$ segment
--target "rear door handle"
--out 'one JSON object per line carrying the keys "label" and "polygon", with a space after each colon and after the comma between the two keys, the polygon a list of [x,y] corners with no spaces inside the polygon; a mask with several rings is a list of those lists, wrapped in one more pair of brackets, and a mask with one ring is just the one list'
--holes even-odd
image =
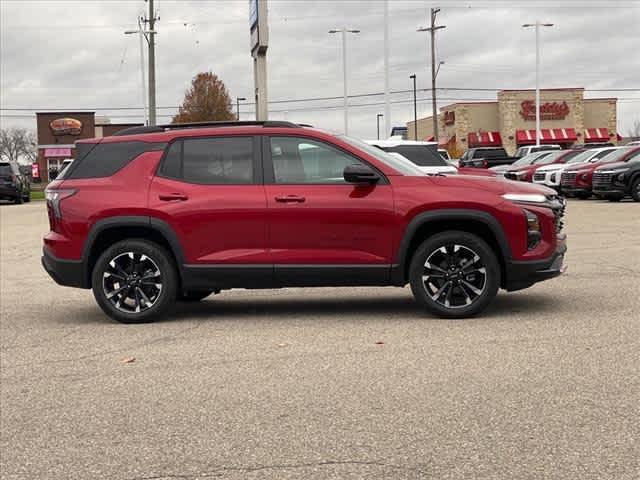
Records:
{"label": "rear door handle", "polygon": [[292,195],[289,195],[285,196],[277,196],[275,197],[275,201],[281,203],[304,203],[306,199],[306,198],[302,196]]}
{"label": "rear door handle", "polygon": [[180,193],[172,193],[168,194],[162,194],[158,196],[159,200],[164,201],[184,201],[188,200],[189,197],[187,195]]}

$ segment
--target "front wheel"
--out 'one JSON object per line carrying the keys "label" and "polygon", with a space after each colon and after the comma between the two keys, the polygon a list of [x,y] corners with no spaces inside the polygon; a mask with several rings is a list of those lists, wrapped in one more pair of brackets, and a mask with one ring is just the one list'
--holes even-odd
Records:
{"label": "front wheel", "polygon": [[410,284],[414,296],[418,303],[431,313],[444,318],[463,318],[472,316],[484,310],[496,295],[500,284],[500,267],[496,256],[490,247],[480,238],[468,232],[456,231],[447,231],[435,235],[424,242],[417,249],[411,261],[409,273]]}
{"label": "front wheel", "polygon": [[177,280],[176,270],[170,255],[159,245],[143,240],[134,239],[119,242],[106,249],[96,262],[92,275],[92,288],[97,303],[108,316],[122,323],[142,323],[152,321],[166,312],[176,298]]}

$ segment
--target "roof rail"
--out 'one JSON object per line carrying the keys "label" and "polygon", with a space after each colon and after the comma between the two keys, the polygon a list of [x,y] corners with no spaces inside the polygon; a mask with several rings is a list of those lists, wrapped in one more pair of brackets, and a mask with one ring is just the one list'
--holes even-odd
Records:
{"label": "roof rail", "polygon": [[300,125],[286,121],[211,121],[207,122],[199,122],[187,123],[169,124],[154,126],[140,126],[123,129],[115,133],[114,136],[118,136],[139,134],[160,133],[169,130],[174,130],[194,128],[219,127],[238,126],[259,126],[268,127],[291,128],[299,128],[302,126],[311,126],[309,125]]}

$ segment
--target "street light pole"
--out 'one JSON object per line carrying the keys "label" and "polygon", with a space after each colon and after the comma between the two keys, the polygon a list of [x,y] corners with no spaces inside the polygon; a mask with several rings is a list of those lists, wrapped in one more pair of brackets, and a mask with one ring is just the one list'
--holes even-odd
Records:
{"label": "street light pole", "polygon": [[413,80],[413,92],[414,114],[414,140],[418,141],[417,124],[417,96],[416,81],[417,79],[415,74],[409,76],[409,78]]}
{"label": "street light pole", "polygon": [[385,137],[391,132],[391,119],[390,96],[389,62],[389,0],[384,0],[384,47],[383,45],[384,53],[384,80],[385,100],[384,119]]}
{"label": "street light pole", "polygon": [[436,78],[437,74],[436,70],[435,49],[435,34],[437,30],[446,28],[446,26],[436,26],[436,16],[440,9],[438,8],[431,8],[430,12],[431,26],[419,28],[417,31],[422,32],[426,31],[430,32],[431,44],[431,66],[432,88],[432,116],[433,124],[434,140],[438,141],[439,136],[438,129],[437,103],[436,96]]}
{"label": "street light pole", "polygon": [[535,24],[523,24],[522,27],[525,28],[535,27],[536,47],[536,60],[535,91],[535,104],[536,102],[535,113],[536,125],[535,134],[536,146],[540,147],[540,90],[539,86],[540,66],[540,47],[539,32],[541,26],[547,27],[551,27],[555,24],[549,23],[542,23],[538,20],[536,20]]}
{"label": "street light pole", "polygon": [[384,115],[378,112],[376,120],[377,124],[377,138],[379,141],[380,137],[380,118],[383,117],[384,117]]}
{"label": "street light pole", "polygon": [[149,23],[148,39],[149,49],[148,61],[149,63],[149,123],[152,127],[156,125],[156,92],[155,59],[155,22],[159,19],[155,18],[154,0],[148,0],[149,4],[149,18],[144,21]]}
{"label": "street light pole", "polygon": [[344,126],[344,134],[348,136],[348,86],[347,63],[347,43],[346,34],[351,33],[355,34],[360,33],[360,30],[343,28],[341,29],[335,29],[329,30],[329,34],[342,33],[343,68],[343,90]]}
{"label": "street light pole", "polygon": [[134,34],[139,34],[140,59],[141,81],[142,92],[143,110],[144,120],[145,126],[149,124],[147,104],[147,95],[145,77],[144,54],[144,33],[145,33],[141,24],[140,19],[138,19],[138,30],[130,30],[124,31],[125,35]]}
{"label": "street light pole", "polygon": [[237,109],[237,121],[241,120],[240,119],[240,101],[246,101],[246,98],[242,97],[236,97]]}

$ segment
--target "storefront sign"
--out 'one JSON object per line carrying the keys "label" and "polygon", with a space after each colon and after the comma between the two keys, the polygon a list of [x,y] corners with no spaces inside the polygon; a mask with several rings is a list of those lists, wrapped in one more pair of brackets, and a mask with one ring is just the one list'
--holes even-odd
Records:
{"label": "storefront sign", "polygon": [[71,147],[61,147],[59,148],[44,148],[44,156],[47,158],[68,158],[72,156]]}
{"label": "storefront sign", "polygon": [[447,125],[453,125],[455,122],[455,111],[448,111],[444,113],[444,124]]}
{"label": "storefront sign", "polygon": [[[560,102],[548,102],[540,105],[540,120],[564,120],[571,110],[566,102],[566,101]],[[528,120],[535,121],[536,115],[536,108],[535,101],[531,100],[526,100],[521,103],[521,109],[520,114],[524,120]]]}
{"label": "storefront sign", "polygon": [[39,166],[37,163],[33,163],[31,166],[31,174],[32,178],[40,178],[40,175]]}
{"label": "storefront sign", "polygon": [[53,135],[58,136],[68,135],[72,135],[76,136],[81,134],[83,125],[81,121],[73,118],[59,118],[61,119],[56,119],[50,122],[49,126],[51,130]]}

